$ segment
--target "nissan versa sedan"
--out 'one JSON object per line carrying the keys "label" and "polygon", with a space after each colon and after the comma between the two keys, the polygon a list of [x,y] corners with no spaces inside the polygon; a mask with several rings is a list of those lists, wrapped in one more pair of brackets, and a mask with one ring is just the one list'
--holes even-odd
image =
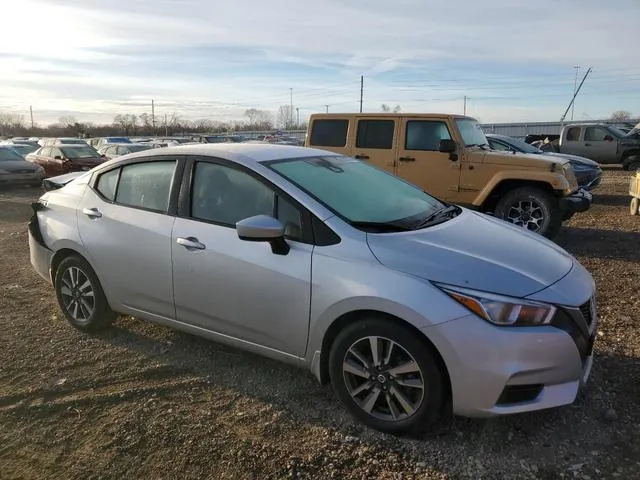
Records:
{"label": "nissan versa sedan", "polygon": [[69,181],[70,174],[37,201],[29,227],[30,259],[37,273],[53,284],[61,310],[70,323],[83,332],[108,326],[120,314],[131,315],[310,369],[320,383],[331,382],[336,395],[351,413],[368,426],[387,432],[418,431],[451,408],[455,414],[480,417],[538,410],[572,403],[590,373],[597,320],[593,278],[575,259],[551,241],[497,219],[438,200],[405,181],[360,161],[322,150],[280,145],[228,143],[174,147],[119,157]]}

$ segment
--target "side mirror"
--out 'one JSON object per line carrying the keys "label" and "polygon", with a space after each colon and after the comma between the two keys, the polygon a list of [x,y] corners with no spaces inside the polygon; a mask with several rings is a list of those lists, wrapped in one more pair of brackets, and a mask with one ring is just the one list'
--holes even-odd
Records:
{"label": "side mirror", "polygon": [[454,153],[457,149],[457,145],[455,141],[453,140],[448,139],[444,139],[440,141],[439,150],[440,152],[445,153]]}
{"label": "side mirror", "polygon": [[58,155],[53,158],[56,160],[63,160],[63,157],[62,157]]}
{"label": "side mirror", "polygon": [[613,141],[613,137],[610,135],[605,135],[604,140],[609,142]]}
{"label": "side mirror", "polygon": [[289,253],[290,248],[284,238],[284,225],[278,220],[272,217],[265,215],[257,215],[240,221],[236,223],[236,229],[238,237],[242,240],[256,242],[270,242],[272,253],[280,255],[285,255]]}

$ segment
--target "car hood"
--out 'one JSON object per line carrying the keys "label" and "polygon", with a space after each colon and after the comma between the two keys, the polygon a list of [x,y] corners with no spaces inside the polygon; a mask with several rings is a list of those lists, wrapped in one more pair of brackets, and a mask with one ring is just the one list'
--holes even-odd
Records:
{"label": "car hood", "polygon": [[533,168],[542,168],[549,170],[552,164],[561,165],[568,162],[565,159],[538,154],[516,153],[507,153],[505,152],[487,151],[483,161],[485,163],[511,166],[516,165]]}
{"label": "car hood", "polygon": [[550,152],[543,152],[543,155],[547,156],[556,157],[562,158],[570,161],[570,162],[579,164],[595,168],[600,168],[598,163],[594,161],[584,157],[579,156],[560,153]]}
{"label": "car hood", "polygon": [[431,281],[516,297],[527,297],[553,284],[568,274],[573,265],[573,258],[556,244],[537,234],[528,232],[490,216],[464,209],[457,217],[442,224],[416,231],[385,234],[366,234],[369,247],[377,259],[387,267]]}
{"label": "car hood", "polygon": [[26,170],[34,172],[38,171],[40,168],[39,166],[30,162],[18,160],[12,160],[8,161],[4,161],[0,162],[0,170],[11,172]]}

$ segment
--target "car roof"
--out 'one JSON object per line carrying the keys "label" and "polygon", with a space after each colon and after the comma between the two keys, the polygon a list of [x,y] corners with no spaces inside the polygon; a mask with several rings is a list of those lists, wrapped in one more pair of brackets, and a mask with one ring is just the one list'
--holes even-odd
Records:
{"label": "car roof", "polygon": [[223,143],[219,144],[201,144],[174,146],[164,148],[160,151],[156,150],[148,150],[135,154],[137,158],[141,158],[161,155],[165,156],[169,154],[180,155],[193,155],[217,157],[245,165],[248,165],[282,159],[322,156],[333,156],[340,155],[333,152],[319,149],[293,146],[261,143],[252,144],[244,143]]}
{"label": "car roof", "polygon": [[341,119],[355,117],[369,117],[373,118],[382,117],[409,117],[418,119],[423,118],[446,118],[465,119],[475,120],[475,118],[459,114],[430,112],[428,113],[410,112],[412,113],[404,112],[395,113],[391,112],[383,112],[379,113],[315,113],[310,116],[316,119]]}

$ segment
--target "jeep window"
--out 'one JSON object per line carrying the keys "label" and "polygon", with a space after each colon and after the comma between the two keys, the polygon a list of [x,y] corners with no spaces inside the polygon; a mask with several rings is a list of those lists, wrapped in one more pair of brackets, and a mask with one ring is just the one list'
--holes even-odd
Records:
{"label": "jeep window", "polygon": [[440,141],[445,139],[450,140],[451,136],[446,123],[441,121],[408,121],[406,129],[405,150],[435,151],[439,151],[440,145]]}
{"label": "jeep window", "polygon": [[478,146],[487,145],[487,141],[483,131],[479,123],[475,119],[467,118],[457,118],[456,123],[462,137],[465,146]]}
{"label": "jeep window", "polygon": [[580,127],[573,127],[568,129],[566,137],[567,141],[579,141],[580,137]]}
{"label": "jeep window", "polygon": [[595,127],[587,127],[585,133],[585,138],[584,136],[585,141],[604,141],[606,136],[610,134],[604,128]]}
{"label": "jeep window", "polygon": [[317,120],[313,121],[310,141],[310,145],[317,146],[343,147],[346,146],[347,134],[349,121],[345,119],[336,119],[330,120]]}
{"label": "jeep window", "polygon": [[393,140],[395,125],[395,120],[358,120],[356,148],[384,149],[391,149],[393,145]]}

